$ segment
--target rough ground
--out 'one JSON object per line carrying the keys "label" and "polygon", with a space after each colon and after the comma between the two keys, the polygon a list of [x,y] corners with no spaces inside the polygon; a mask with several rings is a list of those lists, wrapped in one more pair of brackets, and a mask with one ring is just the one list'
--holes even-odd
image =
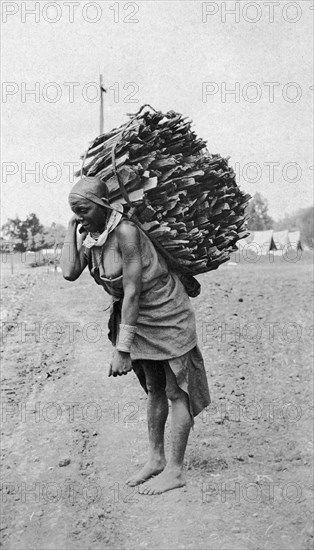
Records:
{"label": "rough ground", "polygon": [[59,273],[39,272],[6,278],[3,299],[6,312],[3,326],[2,493],[1,531],[3,549],[10,550],[165,549],[259,550],[309,550],[313,544],[313,528],[311,524],[313,488],[311,457],[313,452],[312,423],[311,332],[313,325],[310,310],[311,267],[307,260],[291,263],[277,257],[275,262],[241,263],[236,266],[228,265],[202,277],[202,295],[194,301],[200,345],[204,354],[213,404],[197,418],[186,453],[187,487],[158,496],[143,496],[123,484],[128,476],[144,462],[147,449],[145,414],[146,398],[133,374],[117,379],[107,378],[110,349],[106,335],[108,297],[85,274],[75,284],[64,281]]}

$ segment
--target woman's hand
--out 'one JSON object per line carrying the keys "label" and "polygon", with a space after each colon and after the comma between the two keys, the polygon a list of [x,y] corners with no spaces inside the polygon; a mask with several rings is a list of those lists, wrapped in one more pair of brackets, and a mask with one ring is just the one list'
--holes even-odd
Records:
{"label": "woman's hand", "polygon": [[79,218],[76,214],[72,214],[74,215],[70,218],[69,222],[69,226],[77,226],[79,222]]}
{"label": "woman's hand", "polygon": [[[80,218],[75,214],[70,218],[69,223],[69,228],[75,231],[77,230],[78,225],[82,224],[81,223]],[[88,233],[88,231],[84,228],[82,226],[79,228],[80,240],[82,242],[84,240]]]}
{"label": "woman's hand", "polygon": [[128,373],[132,368],[132,364],[130,354],[126,352],[122,352],[117,350],[115,350],[112,358],[109,373],[109,378],[112,374],[113,377],[124,375]]}
{"label": "woman's hand", "polygon": [[75,214],[69,220],[61,257],[60,262],[62,270],[63,276],[66,280],[75,281],[80,275],[87,265],[87,262],[82,245],[83,240],[88,233],[77,235],[77,228],[80,221],[79,217]]}

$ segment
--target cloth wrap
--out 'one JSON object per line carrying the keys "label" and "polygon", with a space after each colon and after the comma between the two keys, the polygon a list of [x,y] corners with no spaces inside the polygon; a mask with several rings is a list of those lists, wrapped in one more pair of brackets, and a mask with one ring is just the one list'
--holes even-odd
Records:
{"label": "cloth wrap", "polygon": [[[192,349],[180,356],[162,360],[146,360],[140,359],[132,360],[133,369],[144,391],[148,393],[143,363],[151,363],[153,367],[162,370],[164,365],[168,364],[175,375],[178,386],[187,393],[189,400],[189,409],[193,426],[194,423],[194,417],[198,415],[203,409],[211,403],[207,379],[202,355],[197,344]],[[122,299],[113,301],[108,324],[109,331],[108,336],[114,347],[118,339],[119,331],[119,327],[121,320]]]}

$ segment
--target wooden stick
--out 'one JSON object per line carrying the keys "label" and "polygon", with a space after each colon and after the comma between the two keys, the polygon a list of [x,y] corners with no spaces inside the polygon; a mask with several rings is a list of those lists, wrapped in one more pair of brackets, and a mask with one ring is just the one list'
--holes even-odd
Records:
{"label": "wooden stick", "polygon": [[104,133],[104,121],[103,102],[103,77],[101,73],[99,76],[100,96],[100,110],[99,131],[100,135]]}

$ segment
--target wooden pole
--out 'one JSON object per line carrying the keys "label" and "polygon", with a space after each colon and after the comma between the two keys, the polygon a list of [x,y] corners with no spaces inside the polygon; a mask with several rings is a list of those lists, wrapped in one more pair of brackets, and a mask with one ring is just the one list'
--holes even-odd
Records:
{"label": "wooden pole", "polygon": [[100,94],[100,120],[99,133],[102,134],[104,133],[104,121],[103,102],[103,77],[101,73],[99,76]]}
{"label": "wooden pole", "polygon": [[11,275],[13,275],[14,271],[14,250],[13,245],[10,251],[10,261],[11,271]]}
{"label": "wooden pole", "polygon": [[55,238],[54,249],[54,273],[56,276],[57,272],[57,241]]}

